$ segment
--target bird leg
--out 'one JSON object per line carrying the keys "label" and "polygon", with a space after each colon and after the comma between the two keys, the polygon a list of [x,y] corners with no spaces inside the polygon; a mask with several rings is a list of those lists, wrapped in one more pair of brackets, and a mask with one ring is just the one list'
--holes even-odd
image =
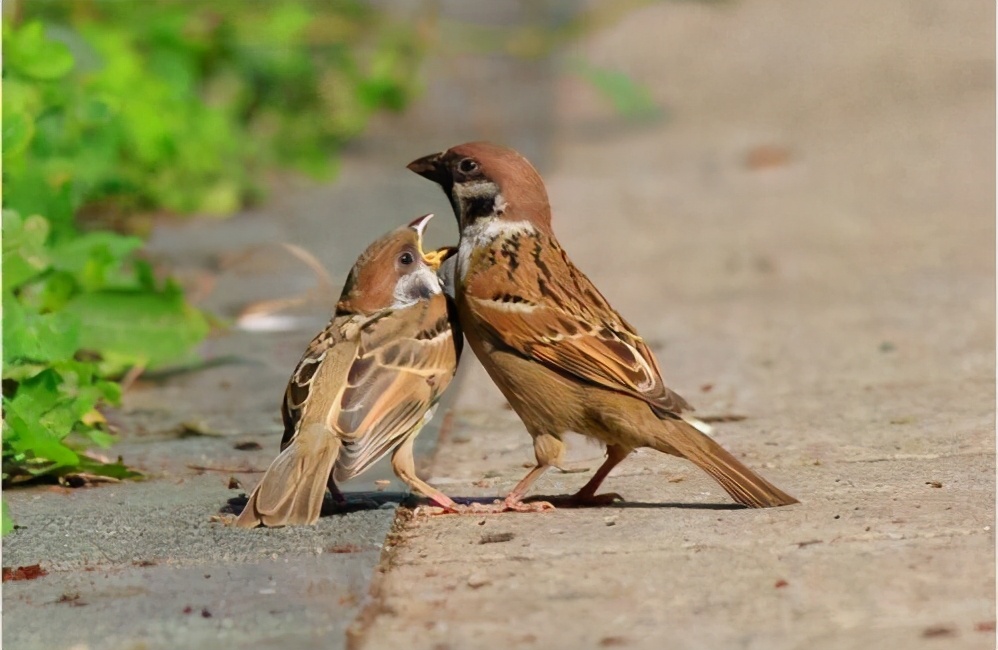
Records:
{"label": "bird leg", "polygon": [[503,511],[531,512],[538,512],[548,510],[553,510],[554,506],[548,502],[540,501],[528,503],[524,503],[522,499],[533,483],[548,469],[548,465],[539,462],[514,488],[507,496],[502,504]]}
{"label": "bird leg", "polygon": [[346,498],[335,483],[332,472],[330,472],[326,486],[329,490],[336,505],[341,506],[346,505],[347,501]]}
{"label": "bird leg", "polygon": [[624,499],[617,493],[604,493],[597,496],[596,492],[611,470],[631,453],[631,449],[617,445],[607,445],[607,458],[591,478],[580,490],[570,497],[571,505],[588,506],[610,505],[615,501]]}
{"label": "bird leg", "polygon": [[393,453],[391,462],[395,474],[414,491],[425,496],[439,507],[433,509],[425,508],[420,511],[429,514],[437,514],[456,513],[461,508],[449,497],[418,478],[416,474],[412,448],[415,436],[409,436]]}
{"label": "bird leg", "polygon": [[543,501],[524,503],[523,498],[534,482],[552,465],[560,468],[565,449],[564,442],[557,436],[546,433],[532,436],[537,463],[506,497],[503,504],[505,510],[524,512],[535,512],[555,509],[551,503]]}

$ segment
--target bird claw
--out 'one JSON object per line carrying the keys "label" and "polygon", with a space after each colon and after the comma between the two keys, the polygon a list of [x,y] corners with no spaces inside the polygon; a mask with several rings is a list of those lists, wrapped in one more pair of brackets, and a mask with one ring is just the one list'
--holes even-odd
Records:
{"label": "bird claw", "polygon": [[498,514],[508,512],[541,512],[554,510],[555,506],[548,502],[542,501],[523,502],[519,500],[508,499],[502,500],[497,499],[490,503],[473,502],[466,505],[462,504],[456,504],[456,512],[460,514],[478,515],[481,514]]}
{"label": "bird claw", "polygon": [[556,510],[555,506],[549,502],[545,501],[540,501],[524,502],[520,500],[507,497],[503,503],[503,511],[528,512],[542,512]]}

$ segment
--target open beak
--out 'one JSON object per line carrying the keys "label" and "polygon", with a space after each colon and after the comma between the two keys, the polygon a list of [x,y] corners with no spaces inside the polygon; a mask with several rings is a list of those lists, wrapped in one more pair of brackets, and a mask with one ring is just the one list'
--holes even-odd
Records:
{"label": "open beak", "polygon": [[421,252],[424,262],[435,271],[439,270],[440,266],[450,257],[457,252],[457,248],[452,246],[446,246],[436,250],[425,254]]}
{"label": "open beak", "polygon": [[438,270],[441,264],[457,250],[452,247],[445,247],[428,253],[424,252],[422,247],[423,239],[423,234],[428,223],[432,219],[434,215],[431,213],[418,218],[409,224],[409,228],[413,229],[417,235],[417,247],[420,255],[425,263],[435,271]]}
{"label": "open beak", "polygon": [[442,163],[442,153],[435,153],[418,159],[413,161],[407,165],[408,169],[426,178],[439,184],[444,185],[447,179],[446,169]]}

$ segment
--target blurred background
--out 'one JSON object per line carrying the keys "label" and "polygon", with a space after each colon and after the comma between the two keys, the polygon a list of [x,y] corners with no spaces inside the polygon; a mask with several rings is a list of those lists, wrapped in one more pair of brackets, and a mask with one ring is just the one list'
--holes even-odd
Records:
{"label": "blurred background", "polygon": [[[877,294],[884,311],[856,313],[874,348],[917,332],[920,318],[900,319],[893,307],[924,291],[938,294],[938,308],[971,314],[964,327],[993,331],[994,151],[994,7],[991,3],[754,1],[484,2],[10,0],[3,5],[3,136],[4,484],[46,479],[71,484],[163,470],[167,463],[156,441],[250,433],[261,437],[261,458],[271,456],[281,432],[276,407],[285,380],[309,338],[325,321],[354,258],[378,235],[429,210],[439,213],[428,235],[432,245],[457,239],[449,207],[437,188],[404,170],[409,160],[471,139],[494,140],[520,149],[546,176],[561,241],[610,299],[680,365],[703,349],[668,347],[670,340],[692,341],[695,323],[659,304],[710,304],[711,319],[734,329],[770,296],[789,297],[790,308],[768,317],[782,333],[759,348],[759,358],[776,358],[782,344],[822,347],[811,329],[830,294],[846,302]],[[456,402],[497,406],[502,400],[472,363]],[[977,279],[973,296],[949,294],[953,274],[971,272]],[[847,372],[865,346],[824,359]],[[115,442],[114,431],[128,434],[112,455],[95,450]],[[939,358],[960,359],[940,335]]]}

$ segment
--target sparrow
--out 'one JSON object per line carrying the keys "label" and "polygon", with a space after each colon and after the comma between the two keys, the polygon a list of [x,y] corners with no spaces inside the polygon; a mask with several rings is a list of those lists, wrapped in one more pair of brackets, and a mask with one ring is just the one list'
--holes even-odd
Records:
{"label": "sparrow", "polygon": [[591,478],[570,500],[576,504],[605,504],[621,497],[616,494],[596,495],[607,474],[636,448],[650,448],[690,460],[716,480],[737,503],[750,507],[775,507],[798,502],[747,467],[701,430],[700,422],[689,416],[690,404],[664,384],[656,357],[634,328],[614,310],[592,282],[574,265],[554,235],[546,187],[536,170],[519,152],[487,142],[472,142],[412,161],[407,168],[441,185],[453,208],[461,234],[456,258],[455,297],[459,319],[471,347],[532,437],[537,464],[514,488],[503,505],[506,509],[525,510],[522,498],[549,466],[562,467],[565,433],[571,430],[604,443],[607,458]]}
{"label": "sparrow", "polygon": [[336,484],[358,476],[391,450],[394,473],[414,491],[425,496],[446,511],[457,511],[454,501],[415,476],[412,444],[422,427],[431,419],[437,403],[456,371],[463,339],[436,272],[454,248],[423,253],[422,234],[432,215],[425,215],[377,240],[359,257],[349,274],[331,321],[310,343],[288,382],[281,409],[285,429],[280,452],[252,493],[235,523],[238,527],[308,525],[318,521],[326,487],[341,504],[344,499]]}

